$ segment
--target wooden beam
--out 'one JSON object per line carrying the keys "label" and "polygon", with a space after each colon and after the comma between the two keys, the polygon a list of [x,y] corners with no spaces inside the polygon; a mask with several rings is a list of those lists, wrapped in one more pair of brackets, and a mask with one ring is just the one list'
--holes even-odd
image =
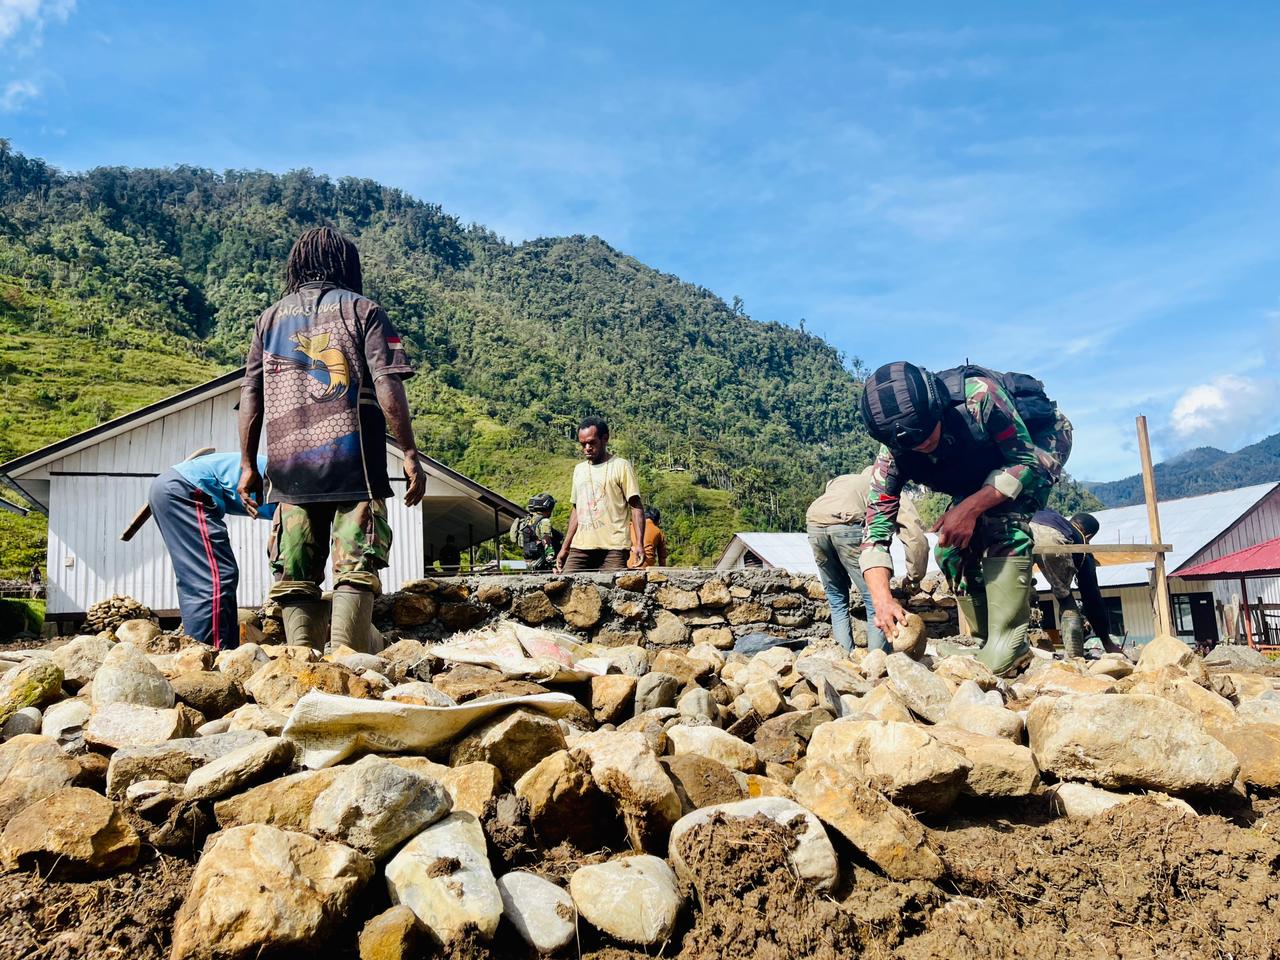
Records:
{"label": "wooden beam", "polygon": [[[1158,509],[1158,500],[1145,416],[1139,415],[1136,419],[1137,438],[1141,460],[1144,493],[1152,542],[1158,544],[1162,542]],[[1167,635],[1173,635],[1173,618],[1167,580],[1164,553],[1155,553],[1154,558],[1154,602],[1158,632]]]}
{"label": "wooden beam", "polygon": [[1034,546],[1034,554],[1091,554],[1130,553],[1148,556],[1172,552],[1172,545],[1159,543],[1153,544],[1105,543],[1101,544],[1047,544]]}

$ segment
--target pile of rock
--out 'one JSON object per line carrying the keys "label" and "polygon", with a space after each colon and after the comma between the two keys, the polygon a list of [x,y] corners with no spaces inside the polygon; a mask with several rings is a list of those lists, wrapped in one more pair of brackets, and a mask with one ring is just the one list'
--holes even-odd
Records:
{"label": "pile of rock", "polygon": [[[315,948],[343,926],[359,922],[363,957],[409,957],[425,937],[439,945],[517,936],[537,953],[568,952],[583,928],[615,943],[658,949],[697,908],[693,859],[708,825],[763,817],[790,834],[783,853],[796,880],[817,895],[835,889],[856,859],[893,879],[939,883],[949,870],[919,819],[942,823],[963,796],[990,803],[1052,792],[1060,814],[1086,817],[1154,792],[1175,816],[1195,816],[1191,802],[1280,787],[1280,691],[1267,663],[1207,665],[1179,640],[1159,637],[1133,662],[1119,656],[1063,662],[1039,657],[1015,680],[998,680],[971,658],[858,651],[852,658],[828,644],[743,655],[706,642],[680,647],[635,644],[560,646],[575,651],[559,682],[460,661],[458,651],[402,638],[377,655],[252,643],[218,654],[135,619],[102,634],[78,636],[54,648],[0,653],[0,851],[7,866],[72,878],[130,868],[146,844],[196,860],[193,880],[173,928],[173,958],[247,957]],[[371,917],[360,911],[380,886],[390,907]]]}

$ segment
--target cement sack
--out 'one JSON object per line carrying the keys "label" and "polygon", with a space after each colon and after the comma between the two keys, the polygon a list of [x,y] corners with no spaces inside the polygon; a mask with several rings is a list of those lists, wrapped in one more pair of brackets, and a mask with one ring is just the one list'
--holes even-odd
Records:
{"label": "cement sack", "polygon": [[446,707],[433,707],[393,701],[368,700],[324,693],[313,690],[305,694],[293,709],[281,735],[295,743],[300,763],[309,770],[332,766],[356,754],[371,753],[423,753],[453,740],[473,724],[517,707],[533,708],[558,719],[577,708],[577,702],[569,694],[549,693]]}
{"label": "cement sack", "polygon": [[583,645],[567,634],[530,627],[511,621],[503,621],[494,625],[460,635],[448,643],[428,646],[427,653],[448,662],[472,664],[496,669],[508,677],[547,683],[581,682],[607,671],[607,665],[589,657]]}

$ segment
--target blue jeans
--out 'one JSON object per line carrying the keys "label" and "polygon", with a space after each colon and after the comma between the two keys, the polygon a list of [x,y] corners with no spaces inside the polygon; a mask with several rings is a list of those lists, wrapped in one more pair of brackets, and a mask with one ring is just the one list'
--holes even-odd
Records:
{"label": "blue jeans", "polygon": [[875,613],[870,594],[860,570],[859,559],[863,530],[861,525],[842,524],[822,527],[812,525],[808,529],[808,538],[829,603],[833,636],[837,643],[846,650],[853,650],[853,642],[849,609],[851,590],[856,590],[861,595],[866,609],[868,650],[887,649],[888,645],[884,633],[875,625]]}

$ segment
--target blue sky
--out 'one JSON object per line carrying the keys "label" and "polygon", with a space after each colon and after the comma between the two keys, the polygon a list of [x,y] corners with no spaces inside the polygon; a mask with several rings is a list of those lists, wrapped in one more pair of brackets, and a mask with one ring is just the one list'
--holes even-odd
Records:
{"label": "blue sky", "polygon": [[752,317],[805,325],[871,366],[901,357],[939,368],[964,360],[1040,374],[1077,427],[1072,473],[1103,480],[1137,471],[1132,417],[1147,413],[1160,457],[1206,442],[1231,449],[1279,430],[1280,164],[1280,4],[913,3],[907,4],[646,3],[247,3],[153,4],[59,0],[0,0],[0,132],[20,150],[74,171],[105,164],[311,169],[394,184],[514,240],[571,233],[596,234],[639,259],[745,303]]}

